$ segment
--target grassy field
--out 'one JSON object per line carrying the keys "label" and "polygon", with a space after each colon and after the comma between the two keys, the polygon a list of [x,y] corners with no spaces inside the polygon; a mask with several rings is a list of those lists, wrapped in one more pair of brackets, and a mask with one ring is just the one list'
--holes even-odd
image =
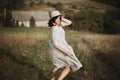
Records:
{"label": "grassy field", "polygon": [[55,3],[59,2],[63,3],[76,2],[85,1],[87,0],[43,0],[46,2],[51,2]]}
{"label": "grassy field", "polygon": [[[49,46],[48,42],[50,37],[50,29],[48,28],[2,28],[1,26],[0,31],[0,80],[49,80],[50,72],[53,66],[50,58],[49,51]],[[70,45],[72,45],[76,55],[83,65],[83,68],[73,73],[70,73],[68,77],[67,76],[65,80],[120,80],[119,73],[120,75],[120,62],[119,64],[120,58],[120,35],[111,35],[99,34],[83,32],[79,32],[68,30],[66,30],[66,39]]]}

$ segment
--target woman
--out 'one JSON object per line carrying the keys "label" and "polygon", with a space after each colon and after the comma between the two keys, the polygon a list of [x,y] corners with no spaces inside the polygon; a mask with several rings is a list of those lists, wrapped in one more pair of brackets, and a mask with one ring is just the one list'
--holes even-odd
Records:
{"label": "woman", "polygon": [[51,39],[49,43],[51,48],[51,55],[50,53],[53,62],[54,68],[53,68],[51,80],[55,80],[55,76],[54,76],[56,72],[59,68],[63,68],[63,70],[61,74],[57,80],[62,80],[67,76],[69,72],[73,72],[77,70],[82,67],[82,65],[75,55],[73,50],[71,46],[66,42],[65,37],[65,32],[63,28],[61,27],[65,26],[70,25],[72,22],[67,19],[63,18],[59,11],[56,10],[56,11],[51,12],[51,19],[50,19],[48,24],[51,29],[52,34],[50,35],[52,35]]}

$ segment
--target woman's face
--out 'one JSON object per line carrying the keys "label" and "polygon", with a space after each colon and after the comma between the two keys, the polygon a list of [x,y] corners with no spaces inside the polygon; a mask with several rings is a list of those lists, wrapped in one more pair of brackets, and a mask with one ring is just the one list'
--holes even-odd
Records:
{"label": "woman's face", "polygon": [[60,18],[62,17],[58,16],[55,21],[55,24],[58,25],[60,24],[61,20]]}

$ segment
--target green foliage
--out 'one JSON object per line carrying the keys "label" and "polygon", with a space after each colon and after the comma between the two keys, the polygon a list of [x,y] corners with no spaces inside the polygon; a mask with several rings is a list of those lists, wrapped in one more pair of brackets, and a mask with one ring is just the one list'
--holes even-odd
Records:
{"label": "green foliage", "polygon": [[49,6],[53,6],[54,4],[51,2],[47,2],[48,7]]}
{"label": "green foliage", "polygon": [[67,17],[66,15],[66,17],[72,20],[73,23],[72,26],[69,27],[73,30],[81,31],[81,30],[85,31],[89,31],[93,32],[102,33],[115,34],[120,33],[120,15],[119,17],[120,11],[107,11],[104,13],[102,13],[96,10],[88,9],[87,10],[83,10],[76,13],[72,11],[70,11],[66,12]]}
{"label": "green foliage", "polygon": [[106,13],[104,15],[104,25],[105,25],[104,29],[104,33],[110,33],[111,34],[120,33],[120,14],[119,16],[120,12],[120,11],[106,11]]}
{"label": "green foliage", "polygon": [[73,9],[77,9],[77,5],[74,5],[73,3],[72,7]]}
{"label": "green foliage", "polygon": [[30,2],[29,6],[32,7],[36,4],[32,1],[33,2]]}
{"label": "green foliage", "polygon": [[40,0],[37,4],[38,5],[44,5],[45,4],[44,0]]}
{"label": "green foliage", "polygon": [[31,17],[30,21],[30,25],[31,27],[35,27],[35,21],[34,17]]}
{"label": "green foliage", "polygon": [[5,8],[8,4],[9,0],[1,0],[0,3],[0,8]]}
{"label": "green foliage", "polygon": [[12,17],[11,11],[7,11],[6,14],[6,18],[4,22],[4,25],[8,27],[11,27],[12,25],[11,19]]}
{"label": "green foliage", "polygon": [[55,4],[54,7],[58,10],[60,11],[63,10],[63,6],[62,3],[59,2]]}
{"label": "green foliage", "polygon": [[63,5],[61,2],[56,3],[48,2],[47,1],[47,5],[50,6],[51,6],[55,8],[60,11],[63,11],[64,10]]}
{"label": "green foliage", "polygon": [[69,15],[69,18],[70,16],[73,22],[73,25],[71,27],[72,29],[80,31],[79,30],[91,31],[96,32],[102,32],[103,30],[103,26],[102,28],[103,24],[103,18],[101,13],[94,10],[84,10],[77,13],[75,13],[72,15],[67,14]]}
{"label": "green foliage", "polygon": [[1,0],[0,5],[1,8],[6,8],[10,10],[16,9],[20,9],[24,8],[25,5],[24,0]]}
{"label": "green foliage", "polygon": [[25,7],[25,5],[24,0],[12,0],[15,2],[13,2],[15,5],[15,9],[21,9]]}
{"label": "green foliage", "polygon": [[108,4],[116,7],[120,8],[120,0],[93,0],[91,1],[96,1]]}
{"label": "green foliage", "polygon": [[24,27],[24,23],[22,21],[21,26],[22,27]]}

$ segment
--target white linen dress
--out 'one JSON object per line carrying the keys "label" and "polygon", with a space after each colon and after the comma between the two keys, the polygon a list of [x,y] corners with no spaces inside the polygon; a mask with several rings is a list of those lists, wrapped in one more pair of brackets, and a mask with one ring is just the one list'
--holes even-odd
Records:
{"label": "white linen dress", "polygon": [[[52,60],[54,66],[58,68],[61,68],[68,65],[71,67],[71,71],[73,72],[81,68],[82,66],[82,65],[75,55],[73,50],[71,46],[66,42],[65,37],[65,32],[63,28],[61,27],[64,26],[69,25],[67,24],[66,24],[62,22],[61,23],[62,26],[52,26],[51,31],[52,35],[51,33],[52,36],[50,42],[49,41],[50,47],[50,53]],[[56,44],[65,49],[66,50],[70,51],[71,52],[73,56],[70,57],[64,53],[60,51],[54,47],[52,46]],[[69,22],[66,18],[65,20]]]}

